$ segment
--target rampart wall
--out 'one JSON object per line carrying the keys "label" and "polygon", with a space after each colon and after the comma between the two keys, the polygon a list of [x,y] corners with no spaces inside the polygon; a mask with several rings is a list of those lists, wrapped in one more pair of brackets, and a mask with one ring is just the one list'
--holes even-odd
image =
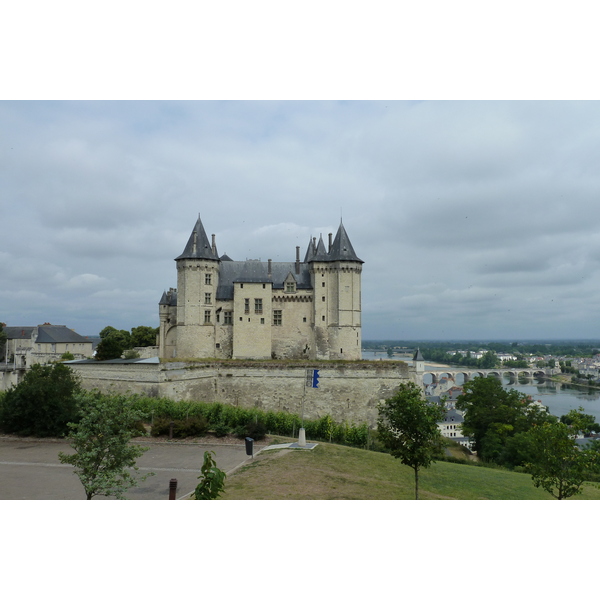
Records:
{"label": "rampart wall", "polygon": [[[377,403],[392,396],[400,383],[415,379],[413,370],[405,362],[374,361],[351,363],[282,364],[277,361],[253,361],[251,365],[246,362],[227,361],[211,362],[170,362],[158,364],[119,364],[91,363],[70,365],[81,377],[85,389],[98,389],[104,392],[127,392],[185,400],[226,403],[247,407],[291,412],[301,414],[304,399],[304,418],[313,419],[329,414],[335,421],[366,422],[373,426],[377,423]],[[306,388],[306,368],[318,368],[320,372],[319,388]]]}

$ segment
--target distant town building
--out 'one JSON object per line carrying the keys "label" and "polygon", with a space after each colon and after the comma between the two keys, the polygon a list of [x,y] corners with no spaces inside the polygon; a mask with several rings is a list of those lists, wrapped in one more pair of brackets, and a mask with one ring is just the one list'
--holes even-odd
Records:
{"label": "distant town building", "polygon": [[36,326],[8,326],[4,328],[7,338],[4,357],[2,357],[7,367],[12,364],[15,369],[27,369],[36,364],[43,364],[60,360],[63,354],[70,353],[77,359],[91,358],[93,354],[93,341],[81,335],[63,325],[53,325],[49,323]]}

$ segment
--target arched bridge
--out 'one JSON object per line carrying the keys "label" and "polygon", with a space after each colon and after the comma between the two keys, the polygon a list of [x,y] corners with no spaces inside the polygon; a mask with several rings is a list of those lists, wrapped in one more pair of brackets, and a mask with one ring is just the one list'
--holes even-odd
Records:
{"label": "arched bridge", "polygon": [[499,369],[458,369],[438,370],[434,371],[430,370],[425,370],[422,375],[428,374],[432,376],[432,383],[439,383],[441,378],[449,376],[455,380],[457,376],[462,374],[465,382],[469,381],[475,377],[483,377],[494,376],[501,379],[505,374],[514,379],[519,377],[528,378],[550,378],[553,373],[553,369],[531,368],[515,368]]}

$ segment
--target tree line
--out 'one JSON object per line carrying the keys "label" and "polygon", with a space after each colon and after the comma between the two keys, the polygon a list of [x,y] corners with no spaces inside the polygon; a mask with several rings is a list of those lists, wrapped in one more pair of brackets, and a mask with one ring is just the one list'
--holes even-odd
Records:
{"label": "tree line", "polygon": [[504,353],[538,355],[557,355],[571,357],[589,357],[600,353],[600,340],[583,341],[579,340],[557,340],[550,342],[536,341],[493,342],[471,341],[430,341],[385,340],[379,341],[363,340],[362,345],[363,349],[378,348],[401,348],[409,350],[419,347],[421,351],[436,350],[446,352],[458,350],[468,351],[472,353],[483,350],[498,353]]}

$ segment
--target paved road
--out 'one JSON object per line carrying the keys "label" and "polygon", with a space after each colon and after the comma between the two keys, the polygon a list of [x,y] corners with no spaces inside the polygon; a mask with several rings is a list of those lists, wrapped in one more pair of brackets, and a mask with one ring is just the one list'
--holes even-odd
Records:
{"label": "paved road", "polygon": [[[71,453],[72,449],[66,442],[20,440],[12,438],[0,438],[0,500],[39,500],[43,499],[58,500],[70,500],[85,499],[84,490],[71,465],[62,465],[58,459],[58,452]],[[139,473],[155,472],[154,476],[149,477],[137,487],[130,490],[126,495],[127,499],[148,500],[166,500],[169,496],[169,483],[172,477],[178,480],[177,498],[181,498],[194,490],[198,482],[204,451],[213,450],[216,455],[217,466],[226,472],[231,471],[247,461],[244,442],[237,445],[208,445],[178,442],[164,443],[151,442],[143,444],[150,448],[137,462]],[[114,499],[98,497],[95,499]]]}

